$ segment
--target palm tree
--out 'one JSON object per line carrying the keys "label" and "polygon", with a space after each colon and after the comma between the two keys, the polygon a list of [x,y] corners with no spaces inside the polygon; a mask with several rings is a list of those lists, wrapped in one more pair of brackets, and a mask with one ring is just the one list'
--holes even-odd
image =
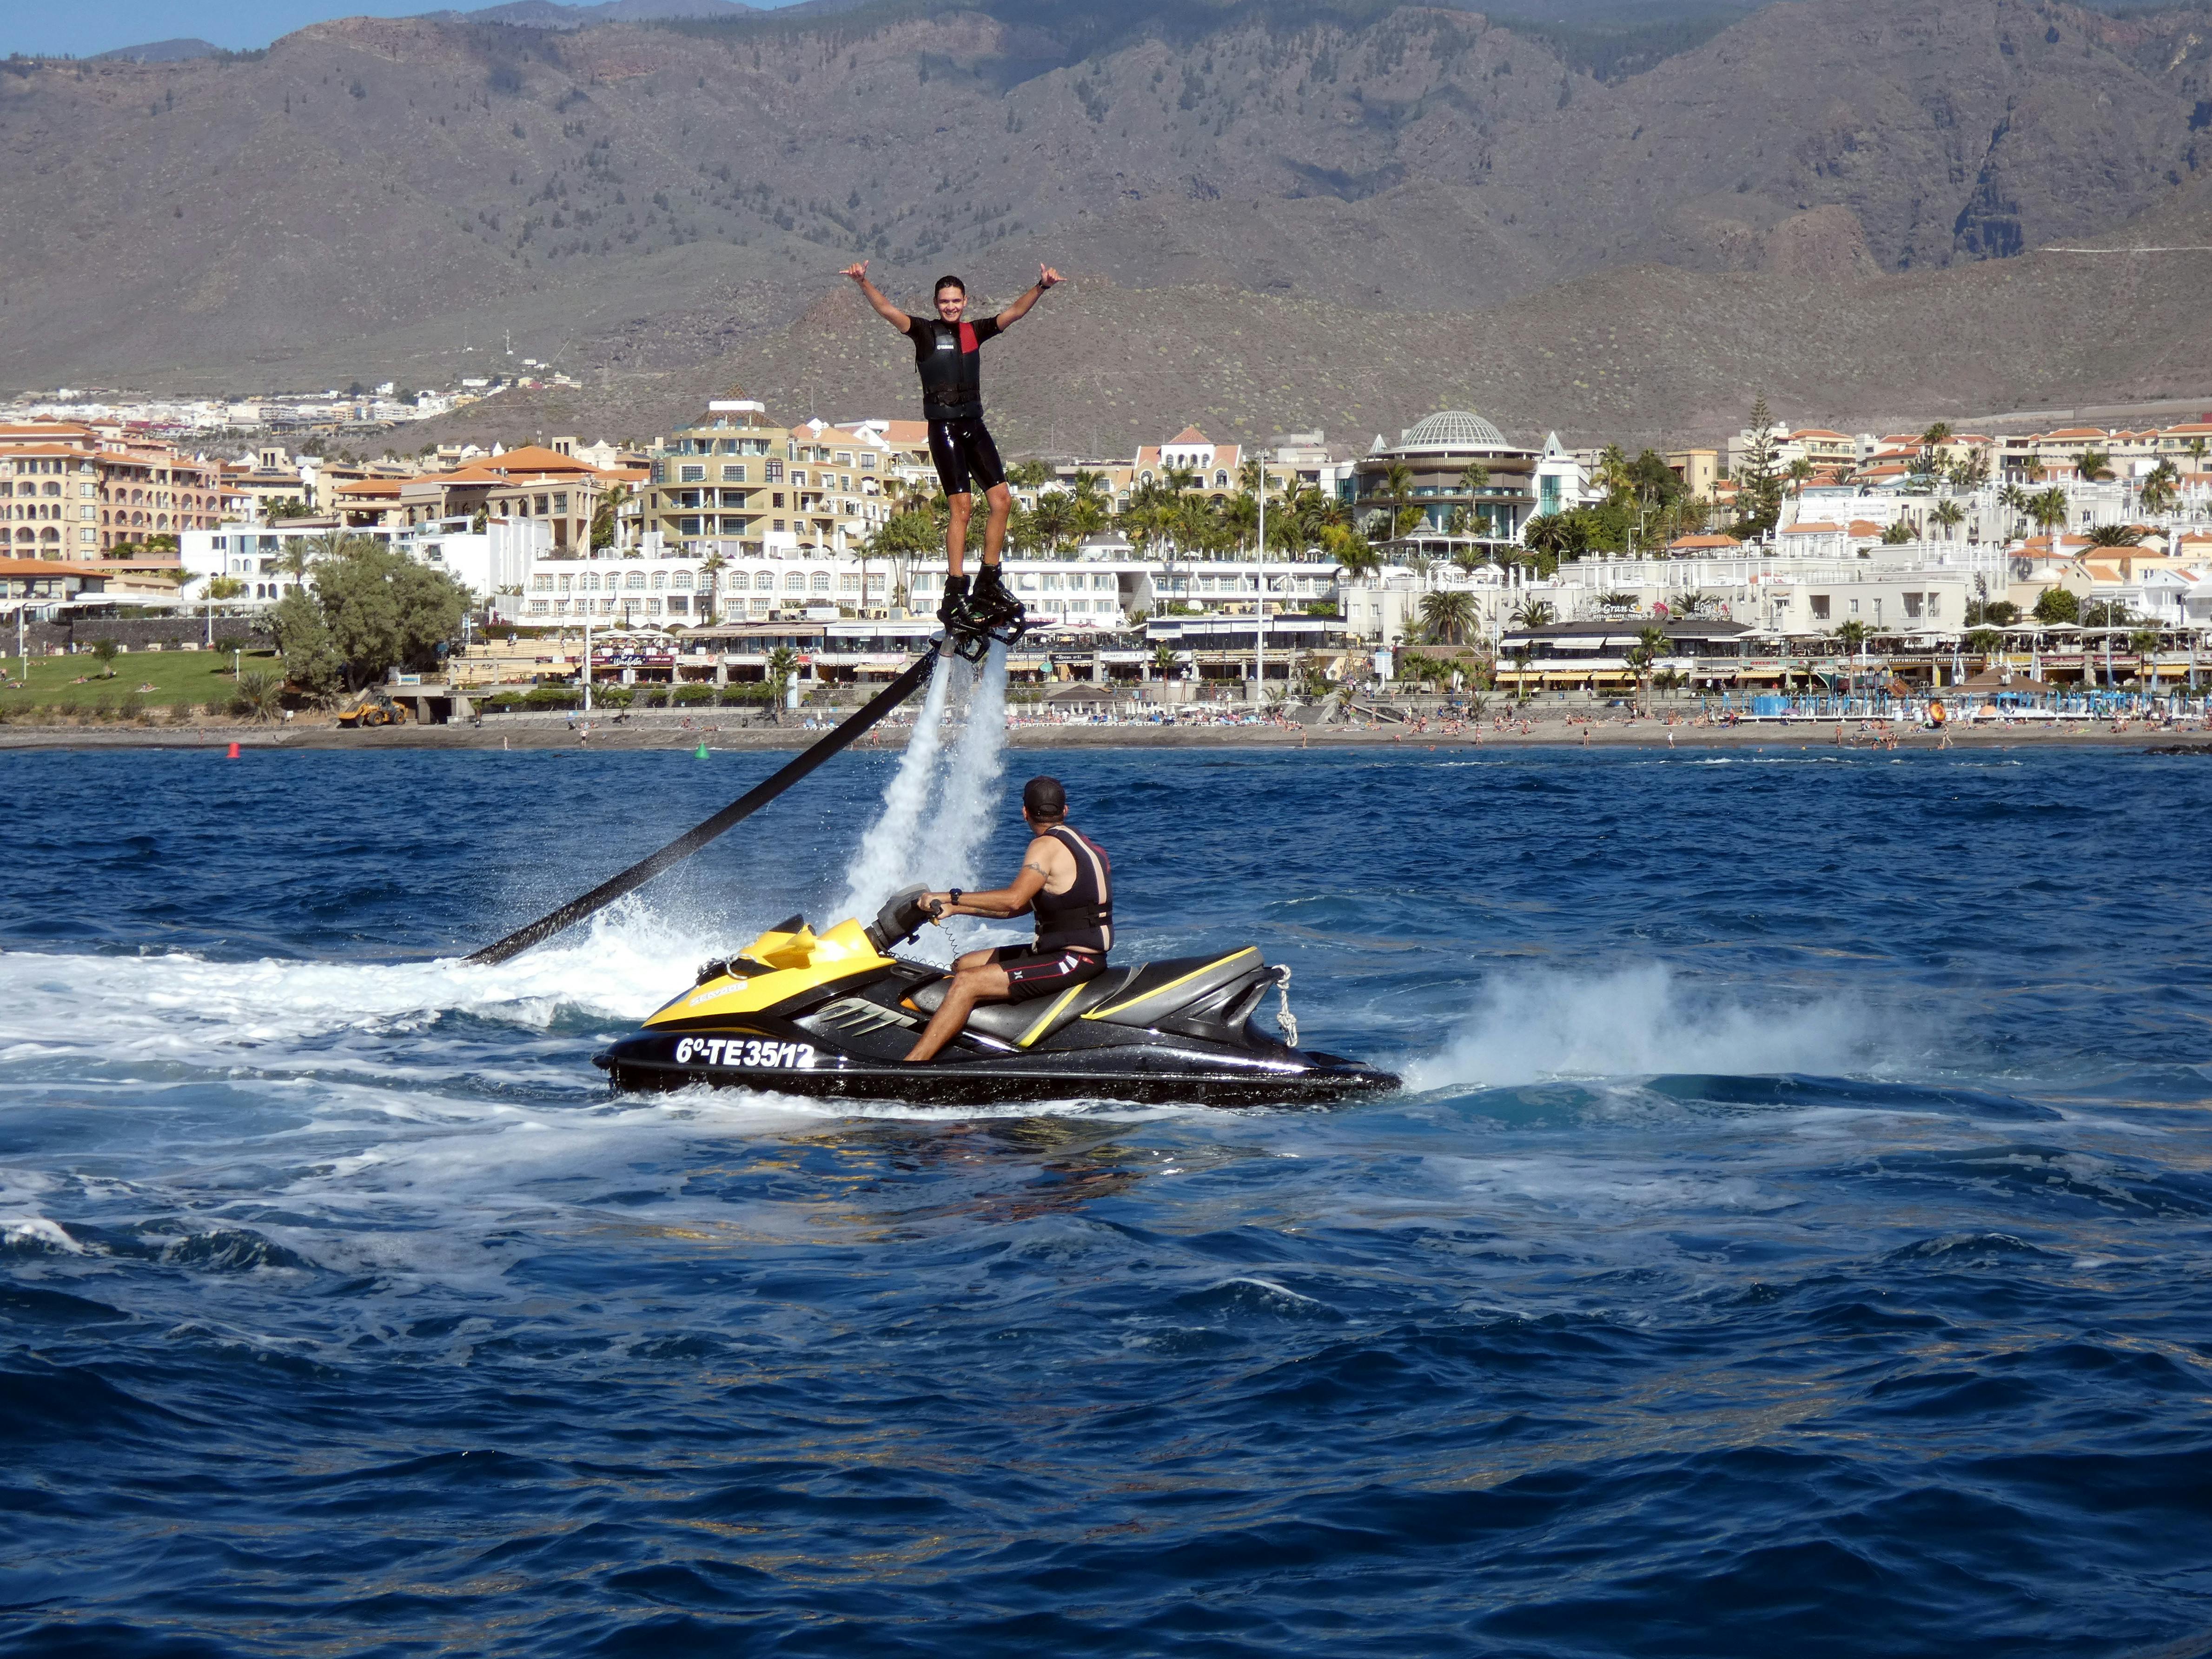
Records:
{"label": "palm tree", "polygon": [[1380,553],[1366,538],[1342,526],[1325,526],[1321,540],[1322,553],[1334,559],[1347,577],[1357,580],[1369,576],[1380,570],[1384,562]]}
{"label": "palm tree", "polygon": [[765,665],[767,681],[770,689],[770,706],[771,718],[780,723],[781,713],[787,690],[799,666],[798,653],[789,646],[779,645],[769,653]]}
{"label": "palm tree", "polygon": [[1064,550],[1074,526],[1074,499],[1065,491],[1051,490],[1039,493],[1036,506],[1028,515],[1028,527],[1035,538],[1049,555],[1055,556]]}
{"label": "palm tree", "polygon": [[593,514],[589,533],[590,548],[594,550],[611,546],[616,540],[618,510],[628,500],[631,492],[626,484],[617,483],[601,499]]}
{"label": "palm tree", "polygon": [[1930,518],[1943,527],[1947,541],[1951,538],[1950,534],[1966,518],[1965,510],[1955,501],[1948,499],[1940,502],[1930,513]]}
{"label": "palm tree", "polygon": [[1547,626],[1556,620],[1556,609],[1549,601],[1524,598],[1511,613],[1510,619],[1515,625],[1526,629],[1534,629]]}
{"label": "palm tree", "polygon": [[1466,590],[1431,592],[1422,597],[1420,609],[1423,628],[1430,641],[1441,644],[1464,645],[1476,619],[1474,594]]}
{"label": "palm tree", "polygon": [[1919,454],[1915,471],[1927,474],[1936,474],[1941,464],[1940,450],[1952,440],[1953,429],[1948,422],[1938,421],[1928,427],[1921,436]]}
{"label": "palm tree", "polygon": [[2140,503],[2146,513],[2160,515],[2171,509],[2178,495],[2179,473],[2171,459],[2161,459],[2144,480],[2139,492]]}
{"label": "palm tree", "polygon": [[1971,453],[1950,467],[1946,473],[1947,481],[1953,489],[1969,491],[1978,489],[1987,479],[1990,465],[1987,453],[1978,451]]}
{"label": "palm tree", "polygon": [[1488,534],[1492,527],[1490,514],[1475,503],[1474,499],[1488,488],[1491,476],[1489,468],[1481,461],[1472,461],[1463,468],[1457,480],[1459,489],[1471,499],[1463,510],[1468,533]]}
{"label": "palm tree", "polygon": [[1810,459],[1802,454],[1791,461],[1785,475],[1791,483],[1794,494],[1801,499],[1804,487],[1815,476],[1816,469]]}
{"label": "palm tree", "polygon": [[1695,617],[1712,601],[1699,590],[1688,590],[1681,595],[1678,602],[1681,615]]}
{"label": "palm tree", "polygon": [[2160,643],[2160,634],[2155,628],[2141,628],[2130,636],[2130,647],[2138,659],[2140,677],[2149,688],[2154,690],[2156,684],[2156,654]]}
{"label": "palm tree", "polygon": [[2133,547],[2142,545],[2143,532],[2139,528],[2130,525],[2104,524],[2094,526],[2088,532],[2088,541],[2092,546],[2105,548]]}
{"label": "palm tree", "polygon": [[1587,539],[1575,515],[1566,513],[1556,513],[1532,517],[1522,527],[1523,545],[1557,559],[1584,550]]}
{"label": "palm tree", "polygon": [[1412,469],[1402,462],[1392,462],[1386,471],[1383,482],[1385,494],[1392,507],[1389,528],[1386,539],[1395,540],[1411,526],[1405,522],[1407,511],[1407,502],[1413,487]]}
{"label": "palm tree", "polygon": [[1870,630],[1865,622],[1852,617],[1842,623],[1835,631],[1835,637],[1844,648],[1847,654],[1857,653],[1863,647],[1870,635]]}
{"label": "palm tree", "polygon": [[1532,647],[1524,641],[1515,645],[1508,653],[1516,668],[1516,701],[1524,703],[1528,700],[1527,684],[1528,671],[1533,657]]}
{"label": "palm tree", "polygon": [[1610,444],[1601,453],[1595,471],[1595,481],[1606,489],[1609,496],[1629,493],[1632,490],[1633,483],[1627,458],[1618,444]]}
{"label": "palm tree", "polygon": [[[710,620],[720,610],[720,574],[728,562],[718,548],[702,562],[702,611]],[[863,542],[860,551],[863,581],[862,597],[865,605],[868,552],[872,537],[869,542]]]}
{"label": "palm tree", "polygon": [[1165,641],[1158,641],[1152,647],[1150,662],[1155,679],[1164,681],[1172,678],[1180,664],[1180,656],[1176,646]]}
{"label": "palm tree", "polygon": [[1637,644],[1627,653],[1627,660],[1638,677],[1646,710],[1650,709],[1650,671],[1658,659],[1671,650],[1670,640],[1663,629],[1655,624],[1648,625],[1640,630]]}
{"label": "palm tree", "polygon": [[2052,485],[2031,495],[2026,505],[2030,519],[2047,535],[2065,522],[2070,509],[2069,497],[2063,486]]}
{"label": "palm tree", "polygon": [[2076,458],[2077,474],[2087,483],[2112,478],[2114,475],[2108,453],[2092,447],[2085,450]]}

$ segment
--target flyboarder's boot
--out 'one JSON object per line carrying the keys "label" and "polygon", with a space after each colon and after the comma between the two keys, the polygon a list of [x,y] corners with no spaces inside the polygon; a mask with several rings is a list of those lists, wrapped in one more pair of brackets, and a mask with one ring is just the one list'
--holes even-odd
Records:
{"label": "flyboarder's boot", "polygon": [[945,594],[936,615],[945,631],[945,638],[956,654],[971,661],[980,661],[989,647],[988,620],[976,609],[969,592],[969,578],[965,575],[947,576]]}
{"label": "flyboarder's boot", "polygon": [[1018,599],[1005,586],[1000,564],[985,563],[976,581],[971,606],[992,633],[1008,644],[1018,639],[1027,626],[1024,610]]}

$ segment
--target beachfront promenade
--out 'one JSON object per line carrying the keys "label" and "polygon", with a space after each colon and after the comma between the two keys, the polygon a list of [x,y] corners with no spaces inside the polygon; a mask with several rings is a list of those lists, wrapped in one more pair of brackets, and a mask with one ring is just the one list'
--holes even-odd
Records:
{"label": "beachfront promenade", "polygon": [[[1012,748],[1317,749],[1417,747],[1512,750],[1565,746],[1590,749],[1880,749],[1931,752],[1948,748],[2096,746],[2136,750],[2176,745],[2212,750],[2212,721],[2197,714],[2181,718],[1991,715],[1930,726],[1916,719],[1712,717],[1693,709],[1648,714],[1536,705],[1525,711],[1486,710],[1480,719],[1431,714],[1401,722],[1368,718],[1322,726],[1241,714],[1167,722],[1103,718],[1010,719],[1007,743]],[[245,750],[794,750],[811,745],[835,722],[830,710],[787,716],[781,724],[745,724],[730,717],[633,714],[623,720],[544,714],[487,717],[480,726],[460,723],[349,732],[326,724],[197,723],[154,726],[0,726],[0,750],[210,749],[220,753],[234,742]],[[858,752],[902,750],[913,732],[910,722],[886,722],[855,744]]]}

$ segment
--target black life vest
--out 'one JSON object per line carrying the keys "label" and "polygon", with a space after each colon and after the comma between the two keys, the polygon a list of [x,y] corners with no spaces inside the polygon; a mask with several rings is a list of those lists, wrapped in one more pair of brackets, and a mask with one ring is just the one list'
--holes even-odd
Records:
{"label": "black life vest", "polygon": [[1112,935],[1111,864],[1104,849],[1078,832],[1062,824],[1045,832],[1066,847],[1076,860],[1077,878],[1066,892],[1055,895],[1041,890],[1030,901],[1036,929],[1036,946],[1042,952],[1076,947],[1103,954],[1110,948]]}
{"label": "black life vest", "polygon": [[937,319],[910,318],[909,332],[922,385],[926,419],[980,418],[983,412],[980,381],[980,345],[1001,331],[997,318],[953,325]]}

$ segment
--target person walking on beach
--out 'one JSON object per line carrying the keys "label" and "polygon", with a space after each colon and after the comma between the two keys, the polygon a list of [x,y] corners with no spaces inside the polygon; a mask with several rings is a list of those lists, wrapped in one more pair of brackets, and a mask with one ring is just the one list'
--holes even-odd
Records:
{"label": "person walking on beach", "polygon": [[[877,314],[910,338],[923,389],[924,413],[933,460],[951,510],[947,539],[948,578],[938,618],[949,629],[969,632],[1012,622],[1021,614],[1021,605],[1004,586],[999,565],[1012,502],[1005,468],[985,422],[980,384],[980,347],[1024,317],[1043,293],[1063,280],[1056,270],[1041,264],[1039,280],[997,315],[975,323],[963,319],[969,298],[963,280],[954,275],[941,276],[933,289],[934,318],[923,318],[900,311],[869,281],[864,260],[840,273],[855,282]],[[988,509],[981,567],[972,597],[964,568],[965,539],[977,485],[984,490]]]}

